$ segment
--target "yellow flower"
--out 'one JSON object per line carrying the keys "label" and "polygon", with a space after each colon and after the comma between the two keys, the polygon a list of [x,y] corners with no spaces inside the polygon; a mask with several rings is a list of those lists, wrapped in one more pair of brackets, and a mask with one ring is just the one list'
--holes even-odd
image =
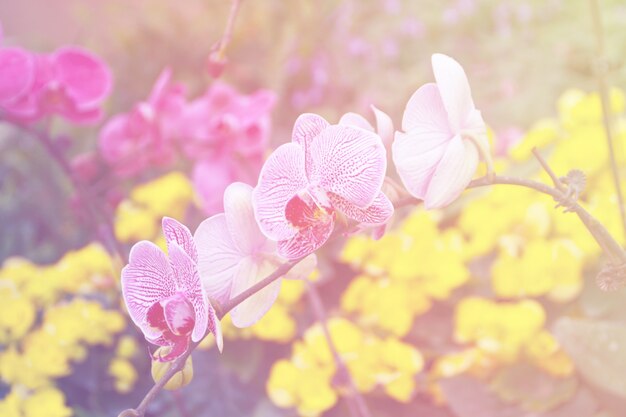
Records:
{"label": "yellow flower", "polygon": [[286,307],[279,303],[275,303],[272,307],[258,322],[251,327],[252,334],[261,340],[272,341],[283,343],[286,343],[290,341],[294,338],[296,331],[296,325],[295,320],[290,316]]}
{"label": "yellow flower", "polygon": [[116,355],[121,358],[129,359],[136,355],[139,349],[136,340],[131,336],[122,336],[118,342],[116,351]]}
{"label": "yellow flower", "polygon": [[575,370],[574,364],[569,357],[561,348],[557,340],[547,331],[543,330],[530,340],[525,350],[526,354],[530,361],[550,374],[559,377],[564,377],[572,375]]}
{"label": "yellow flower", "polygon": [[114,379],[114,385],[117,392],[122,393],[128,393],[133,389],[138,377],[137,373],[131,362],[126,359],[118,357],[112,359],[109,365],[108,372]]}
{"label": "yellow flower", "polygon": [[13,390],[4,397],[4,398],[0,400],[0,415],[4,417],[22,417],[21,410],[21,403],[19,395]]}
{"label": "yellow flower", "polygon": [[131,201],[126,200],[121,202],[117,207],[114,226],[116,238],[122,242],[129,243],[139,241],[144,239],[149,240],[153,239],[159,231],[158,216],[148,209],[138,205]]}
{"label": "yellow flower", "polygon": [[72,410],[65,405],[65,398],[62,392],[55,388],[50,387],[35,391],[35,392],[24,400],[22,405],[23,413],[23,417],[40,417],[44,416],[49,417],[68,417],[72,415]]}
{"label": "yellow flower", "polygon": [[188,206],[191,204],[194,196],[192,184],[186,176],[180,172],[172,172],[150,182],[135,188],[131,193],[131,199],[139,205],[146,208],[156,217],[160,218],[166,215],[178,219],[183,218]]}
{"label": "yellow flower", "polygon": [[30,328],[35,320],[36,312],[35,307],[31,301],[19,293],[14,287],[14,283],[4,280],[0,280],[0,302],[3,312],[0,316],[0,345],[18,340],[23,337]]}
{"label": "yellow flower", "polygon": [[517,161],[524,161],[532,157],[532,153],[531,152],[533,148],[541,149],[554,142],[559,138],[559,127],[557,121],[550,119],[542,119],[533,124],[533,125],[523,138],[511,149],[510,154],[511,158]]}

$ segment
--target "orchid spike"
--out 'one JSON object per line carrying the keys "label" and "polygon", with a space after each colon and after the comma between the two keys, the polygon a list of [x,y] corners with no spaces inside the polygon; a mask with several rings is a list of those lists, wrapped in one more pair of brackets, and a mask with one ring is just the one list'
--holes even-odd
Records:
{"label": "orchid spike", "polygon": [[129,264],[122,270],[122,293],[131,319],[142,331],[147,340],[155,345],[171,347],[166,355],[153,358],[162,361],[171,361],[182,355],[188,348],[190,341],[197,342],[203,338],[208,328],[215,336],[218,349],[222,350],[223,342],[219,320],[201,283],[197,265],[198,253],[192,236],[188,228],[175,220],[165,217],[162,225],[167,244],[169,259],[159,247],[148,241],[140,241],[131,248]]}
{"label": "orchid spike", "polygon": [[423,85],[411,96],[404,113],[402,123],[403,132],[396,132],[395,140],[392,147],[392,157],[399,175],[406,188],[414,197],[424,200],[424,204],[427,209],[444,207],[454,201],[468,185],[476,171],[480,155],[487,164],[490,176],[493,172],[486,126],[479,111],[475,107],[466,75],[460,64],[450,57],[436,53],[431,59],[436,82]]}
{"label": "orchid spike", "polygon": [[[202,222],[195,233],[194,238],[199,251],[199,271],[206,290],[213,298],[223,303],[238,295],[270,274],[286,260],[276,254],[276,243],[266,238],[261,232],[255,220],[252,205],[252,187],[242,183],[233,183],[227,187],[224,196],[224,212],[213,216]],[[280,278],[244,301],[233,310],[231,314],[233,324],[238,327],[247,327],[259,320],[270,308],[277,298],[281,285]],[[311,273],[316,264],[315,255],[310,255],[293,268],[284,278],[305,278]]]}
{"label": "orchid spike", "polygon": [[321,117],[313,114],[303,114],[296,121],[293,132],[292,142],[280,146],[268,158],[261,171],[258,184],[253,193],[253,203],[255,215],[261,230],[267,237],[278,242],[278,253],[288,259],[297,259],[312,253],[325,243],[333,231],[337,211],[359,223],[370,225],[386,224],[393,212],[393,205],[381,191],[386,171],[386,158],[383,143],[377,134],[361,128],[345,125],[331,125]]}

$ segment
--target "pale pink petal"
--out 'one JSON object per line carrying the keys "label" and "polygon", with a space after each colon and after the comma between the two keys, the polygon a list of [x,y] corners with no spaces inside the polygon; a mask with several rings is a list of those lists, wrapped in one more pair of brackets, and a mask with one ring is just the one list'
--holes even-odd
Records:
{"label": "pale pink petal", "polygon": [[315,254],[311,254],[303,259],[292,268],[284,277],[286,279],[304,279],[308,278],[313,271],[317,265],[317,258]]}
{"label": "pale pink petal", "polygon": [[157,105],[163,96],[170,82],[171,78],[171,68],[166,68],[161,71],[151,91],[147,102],[153,105]]}
{"label": "pale pink petal", "polygon": [[394,127],[393,122],[390,116],[386,113],[372,105],[371,107],[374,113],[376,120],[376,131],[381,138],[386,149],[389,149],[393,141],[394,137]]}
{"label": "pale pink petal", "polygon": [[317,184],[328,192],[333,192],[348,200],[359,207],[367,207],[377,195],[383,183],[386,170],[386,159],[385,150],[381,138],[376,134],[362,129],[349,126],[334,125],[325,129],[311,145],[312,168],[309,177],[311,184]]}
{"label": "pale pink petal", "polygon": [[[277,298],[281,287],[281,278],[273,282],[244,301],[240,304],[232,311],[231,316],[233,324],[237,327],[242,328],[250,326],[257,322],[271,307]],[[234,278],[231,294],[231,298],[235,297],[247,289],[264,279],[275,271],[278,265],[272,262],[262,259],[256,262],[250,257],[246,257],[240,263]]]}
{"label": "pale pink petal", "polygon": [[35,62],[32,54],[19,48],[0,48],[0,103],[8,103],[19,98],[28,92],[32,85],[35,77],[34,71],[35,67]]}
{"label": "pale pink petal", "polygon": [[348,112],[341,117],[339,123],[341,125],[352,126],[361,128],[370,131],[374,132],[374,128],[364,117],[359,114],[351,112]]}
{"label": "pale pink petal", "polygon": [[450,57],[442,54],[433,54],[432,60],[433,71],[442,100],[448,115],[448,121],[454,133],[459,133],[464,126],[471,111],[475,109],[468,80],[466,75],[461,65],[456,61]]}
{"label": "pale pink petal", "polygon": [[112,76],[110,71],[106,64],[100,59],[91,53],[81,48],[73,47],[66,47],[57,51],[52,57],[52,62],[55,67],[57,76],[59,80],[65,88],[66,93],[74,100],[78,108],[83,109],[88,109],[98,106],[107,97],[111,90],[112,86]]}
{"label": "pale pink petal", "polygon": [[329,239],[334,227],[334,215],[329,216],[327,222],[319,222],[307,227],[301,228],[293,238],[286,240],[279,241],[277,251],[280,256],[289,259],[299,259],[312,253],[321,247]]}
{"label": "pale pink petal", "polygon": [[311,161],[310,148],[314,138],[318,136],[329,124],[325,119],[318,115],[310,113],[303,113],[295,120],[292,136],[292,141],[301,145],[304,150],[306,163],[305,166],[305,171],[308,177],[310,171]]}
{"label": "pale pink petal", "polygon": [[292,238],[297,231],[285,216],[285,209],[288,202],[300,191],[306,188],[308,182],[305,173],[305,155],[302,147],[296,143],[288,143],[280,146],[272,153],[265,163],[261,171],[258,184],[253,193],[253,205],[256,219],[261,230],[266,236],[275,241]]}
{"label": "pale pink petal", "polygon": [[215,338],[216,344],[220,353],[223,351],[223,334],[221,328],[221,324],[214,310],[210,310],[208,328],[213,334]]}
{"label": "pale pink petal", "polygon": [[168,217],[163,217],[162,222],[162,228],[169,250],[170,243],[173,242],[177,244],[184,249],[184,250],[196,264],[198,260],[198,255],[195,243],[192,235],[189,229],[184,225],[172,218]]}
{"label": "pale pink petal", "polygon": [[198,269],[204,287],[209,297],[221,303],[228,300],[236,267],[243,256],[233,241],[226,222],[225,215],[223,213],[211,217],[203,221],[198,227],[194,235],[194,239],[198,250]]}
{"label": "pale pink petal", "polygon": [[412,95],[407,104],[403,115],[402,124],[402,128],[405,132],[409,132],[414,129],[420,129],[420,131],[427,131],[446,132],[450,138],[453,134],[448,123],[448,116],[442,100],[438,86],[433,83],[427,83],[422,86]]}
{"label": "pale pink petal", "polygon": [[160,336],[161,332],[150,327],[147,321],[147,312],[154,304],[176,293],[176,287],[168,259],[161,249],[151,242],[141,241],[134,245],[130,252],[128,265],[123,268],[121,275],[121,290],[130,316],[133,321],[142,331],[147,338],[155,338]]}
{"label": "pale pink petal", "polygon": [[344,214],[348,217],[358,222],[370,225],[378,225],[386,223],[391,217],[393,215],[394,209],[393,205],[384,193],[380,192],[379,193],[373,203],[365,209],[360,208],[339,196],[334,194],[330,194],[330,198],[334,208]]}
{"label": "pale pink petal", "polygon": [[191,336],[191,338],[195,343],[203,338],[207,330],[209,310],[213,310],[212,306],[209,304],[207,295],[201,282],[196,263],[187,254],[184,249],[175,242],[171,242],[168,249],[174,278],[178,291],[182,292],[193,307],[195,314],[195,324]]}
{"label": "pale pink petal", "polygon": [[226,189],[224,195],[224,206],[226,223],[232,239],[242,254],[250,255],[265,244],[267,239],[261,232],[254,216],[254,212],[252,206],[252,196],[253,188],[246,184],[237,182],[229,185]]}
{"label": "pale pink petal", "polygon": [[477,168],[479,160],[477,148],[471,141],[462,139],[460,136],[455,136],[450,142],[443,157],[440,162],[429,185],[424,201],[425,208],[430,209],[443,207],[449,204],[457,198],[467,186],[471,180]]}

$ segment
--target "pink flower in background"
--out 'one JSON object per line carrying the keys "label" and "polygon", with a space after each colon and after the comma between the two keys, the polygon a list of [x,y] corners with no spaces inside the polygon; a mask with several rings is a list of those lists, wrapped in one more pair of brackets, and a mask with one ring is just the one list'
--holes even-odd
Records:
{"label": "pink flower in background", "polygon": [[[269,275],[286,260],[276,254],[276,243],[266,238],[260,230],[255,220],[252,205],[252,187],[242,183],[232,183],[224,193],[224,213],[217,214],[202,222],[194,234],[194,238],[199,251],[198,265],[201,278],[208,292],[216,295],[216,299],[223,302],[236,296]],[[278,279],[237,306],[231,314],[233,324],[238,327],[247,327],[258,321],[270,308],[277,298],[281,285],[281,279]],[[294,267],[284,278],[306,278],[312,271],[316,264],[315,255],[311,255]]]}
{"label": "pink flower in background", "polygon": [[198,253],[192,235],[186,227],[175,220],[167,217],[163,219],[163,230],[167,244],[169,259],[159,247],[148,241],[140,241],[131,248],[129,264],[122,270],[121,284],[123,297],[132,320],[142,331],[147,340],[156,345],[172,347],[167,355],[155,359],[162,361],[171,361],[183,354],[191,341],[198,342],[203,338],[208,328],[215,336],[218,348],[222,350],[223,343],[220,324],[214,309],[210,304],[198,272]]}
{"label": "pink flower in background", "polygon": [[402,123],[403,132],[397,132],[392,148],[393,159],[398,173],[404,185],[413,196],[423,200],[426,208],[437,208],[446,206],[456,199],[467,186],[475,173],[479,162],[479,155],[483,156],[491,173],[491,163],[486,126],[479,111],[475,108],[466,74],[458,62],[447,56],[435,53],[432,58],[433,69],[437,83],[428,83],[418,89],[409,100],[404,113]]}
{"label": "pink flower in background", "polygon": [[180,119],[185,103],[183,86],[170,84],[171,72],[167,68],[159,76],[147,101],[138,103],[131,112],[115,116],[101,129],[99,137],[99,148],[104,160],[110,165],[118,176],[125,177],[130,177],[152,166],[162,167],[170,165],[174,162],[176,156],[174,146],[174,140],[179,133],[180,125]]}
{"label": "pink flower in background", "polygon": [[49,115],[58,114],[75,123],[90,123],[98,121],[102,114],[101,105],[110,92],[112,85],[112,77],[109,69],[104,62],[86,50],[76,47],[64,47],[50,54],[40,55],[31,53],[18,48],[0,48],[0,106],[10,117],[24,121],[36,121]]}
{"label": "pink flower in background", "polygon": [[254,212],[261,230],[267,237],[278,242],[278,253],[286,258],[295,259],[308,255],[323,245],[333,231],[337,211],[360,223],[378,225],[387,222],[393,212],[393,205],[381,191],[386,171],[386,159],[384,146],[379,136],[364,129],[343,125],[330,125],[322,117],[312,114],[303,114],[296,120],[291,143],[283,144],[272,153],[262,168],[258,183],[253,193]]}

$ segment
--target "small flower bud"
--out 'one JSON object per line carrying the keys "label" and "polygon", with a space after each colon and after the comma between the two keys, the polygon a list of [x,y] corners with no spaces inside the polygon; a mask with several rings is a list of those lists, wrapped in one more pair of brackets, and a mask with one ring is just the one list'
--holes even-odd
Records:
{"label": "small flower bud", "polygon": [[599,288],[604,291],[615,291],[622,288],[626,285],[626,263],[621,265],[608,265],[604,267],[596,277],[596,282]]}
{"label": "small flower bud", "polygon": [[[193,378],[193,365],[191,355],[186,360],[186,361],[183,369],[172,376],[172,378],[164,385],[164,389],[169,390],[177,390],[189,384]],[[173,364],[173,362],[161,362],[157,360],[153,360],[152,363],[151,373],[155,382],[159,381]],[[167,355],[171,349],[170,347],[160,347],[155,353],[154,357],[159,357]]]}

